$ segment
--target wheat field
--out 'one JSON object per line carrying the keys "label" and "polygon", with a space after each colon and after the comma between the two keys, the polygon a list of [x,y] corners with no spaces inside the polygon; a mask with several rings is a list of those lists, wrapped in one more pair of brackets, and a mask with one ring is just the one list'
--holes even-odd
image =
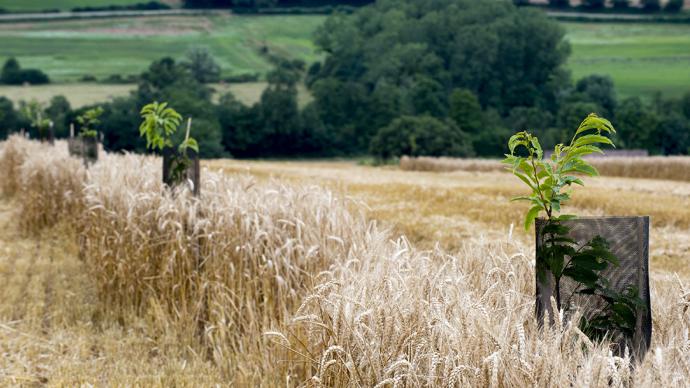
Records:
{"label": "wheat field", "polygon": [[349,162],[248,162],[225,160],[204,161],[201,198],[193,198],[183,189],[171,194],[160,182],[160,159],[135,155],[107,155],[88,170],[68,154],[64,142],[51,147],[14,136],[0,145],[0,167],[6,176],[0,183],[0,342],[0,385],[247,386],[402,386],[684,386],[690,381],[690,294],[688,244],[690,183],[626,178],[598,178],[574,196],[573,208],[583,214],[652,214],[651,252],[653,320],[653,348],[641,363],[611,354],[604,343],[592,343],[573,325],[558,319],[554,327],[539,330],[534,319],[534,254],[530,236],[517,228],[522,210],[506,201],[521,189],[502,172],[415,172],[359,166]]}

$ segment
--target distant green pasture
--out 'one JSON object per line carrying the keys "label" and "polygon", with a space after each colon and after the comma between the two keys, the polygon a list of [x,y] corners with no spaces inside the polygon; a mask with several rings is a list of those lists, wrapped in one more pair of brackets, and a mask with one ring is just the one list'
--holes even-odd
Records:
{"label": "distant green pasture", "polygon": [[591,74],[603,74],[612,76],[620,96],[649,96],[658,91],[667,96],[677,96],[690,90],[690,25],[682,24],[612,23],[564,23],[568,32],[567,37],[572,45],[572,53],[569,64],[575,79]]}
{"label": "distant green pasture", "polygon": [[255,73],[263,74],[272,67],[265,53],[264,47],[270,53],[311,62],[320,58],[311,40],[313,31],[324,20],[324,16],[205,16],[151,17],[58,21],[34,23],[0,24],[0,62],[11,56],[17,57],[22,66],[43,69],[57,82],[73,82],[85,75],[91,75],[101,78],[114,74],[127,75],[141,73],[154,60],[166,56],[181,59],[190,48],[197,46],[207,47],[220,63],[224,75]]}

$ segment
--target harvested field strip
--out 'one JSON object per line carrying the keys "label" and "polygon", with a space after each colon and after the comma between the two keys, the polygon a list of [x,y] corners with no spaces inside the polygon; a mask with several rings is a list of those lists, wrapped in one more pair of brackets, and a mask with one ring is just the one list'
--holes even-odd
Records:
{"label": "harvested field strip", "polygon": [[[690,157],[684,156],[661,156],[657,157],[623,157],[593,158],[589,160],[598,170],[602,176],[670,180],[690,182]],[[446,172],[459,171],[482,172],[494,172],[506,170],[504,166],[498,160],[486,159],[472,159],[421,157],[412,158],[408,157],[403,157],[400,162],[400,169],[410,171],[429,171]]]}

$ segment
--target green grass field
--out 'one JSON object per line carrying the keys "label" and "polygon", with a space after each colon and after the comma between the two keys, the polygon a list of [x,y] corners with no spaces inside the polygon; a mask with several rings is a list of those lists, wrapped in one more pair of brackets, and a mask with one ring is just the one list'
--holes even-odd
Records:
{"label": "green grass field", "polygon": [[606,74],[612,76],[620,97],[633,96],[649,96],[659,90],[667,96],[677,96],[690,91],[690,25],[684,24],[580,23],[564,23],[568,32],[567,36],[572,46],[572,53],[569,63],[575,79],[590,74]]}
{"label": "green grass field", "polygon": [[[229,14],[210,16],[154,17],[59,21],[36,23],[0,23],[0,62],[11,56],[17,57],[23,66],[44,69],[56,83],[74,83],[85,75],[93,75],[101,79],[113,74],[127,75],[140,73],[154,60],[168,55],[180,60],[188,49],[197,46],[207,47],[220,63],[224,76],[252,73],[264,74],[273,67],[265,54],[265,49],[274,54],[303,59],[308,63],[322,58],[312,42],[313,33],[326,17],[317,15],[283,16],[234,16]],[[573,52],[568,64],[575,79],[590,74],[608,74],[613,78],[620,96],[638,95],[648,97],[658,90],[669,96],[677,96],[690,90],[690,25],[668,24],[564,23]],[[73,93],[84,95],[81,91],[89,86],[77,84]],[[99,94],[105,98],[113,93],[105,89]],[[70,93],[69,88],[55,85],[62,92]],[[6,88],[1,88],[0,94],[7,95]],[[25,4],[39,4],[39,0]],[[93,86],[104,89],[110,86]]]}
{"label": "green grass field", "polygon": [[0,38],[2,45],[0,52],[0,62],[11,56],[18,57],[22,66],[43,69],[57,82],[73,82],[87,74],[102,78],[112,74],[137,74],[147,68],[151,61],[166,56],[181,59],[190,48],[197,46],[207,47],[219,62],[225,75],[253,73],[264,73],[272,67],[262,49],[266,48],[271,53],[293,58],[301,58],[309,62],[317,60],[320,56],[316,52],[311,39],[313,31],[323,20],[322,16],[228,16],[149,17],[59,21],[35,23],[0,24]]}
{"label": "green grass field", "polygon": [[43,0],[0,0],[0,7],[9,11],[16,12],[35,12],[49,9],[70,10],[75,7],[93,6],[126,5],[140,3],[145,1],[139,0],[53,0],[49,1]]}

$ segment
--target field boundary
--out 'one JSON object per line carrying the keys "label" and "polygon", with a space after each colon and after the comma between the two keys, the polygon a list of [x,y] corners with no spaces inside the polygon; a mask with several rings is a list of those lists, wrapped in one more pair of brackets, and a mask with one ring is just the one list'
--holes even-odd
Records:
{"label": "field boundary", "polygon": [[678,15],[648,14],[599,13],[556,11],[545,11],[548,16],[559,21],[574,22],[627,23],[673,23],[690,24],[690,15],[686,14]]}
{"label": "field boundary", "polygon": [[109,11],[67,12],[6,14],[0,15],[0,23],[8,23],[34,21],[56,21],[76,19],[89,19],[106,18],[129,17],[171,16],[183,16],[216,15],[233,13],[229,10],[211,9],[173,9],[169,10],[131,10]]}

